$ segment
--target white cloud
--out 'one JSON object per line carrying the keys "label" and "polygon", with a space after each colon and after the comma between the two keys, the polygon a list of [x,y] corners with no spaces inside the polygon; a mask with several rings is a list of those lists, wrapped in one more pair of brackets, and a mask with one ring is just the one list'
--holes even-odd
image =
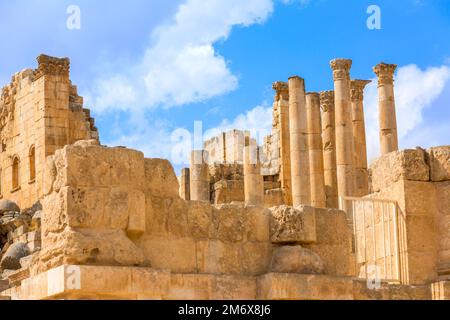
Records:
{"label": "white cloud", "polygon": [[199,0],[188,0],[180,6],[172,21],[158,27],[153,31],[150,44],[141,60],[125,69],[118,74],[106,76],[95,80],[90,92],[85,93],[88,102],[98,112],[114,109],[133,111],[153,108],[159,106],[168,107],[201,101],[236,89],[238,84],[238,78],[232,73],[226,60],[216,52],[213,46],[217,41],[227,39],[233,27],[238,26],[249,26],[253,24],[263,22],[273,12],[273,0],[211,0],[207,1]]}
{"label": "white cloud", "polygon": [[[411,148],[418,146],[426,147],[449,142],[442,141],[441,139],[450,136],[450,125],[448,125],[449,119],[442,119],[437,126],[434,120],[432,125],[424,122],[424,114],[427,109],[436,109],[440,106],[435,105],[435,101],[441,96],[450,79],[450,67],[445,65],[438,67],[430,67],[424,70],[415,65],[408,65],[399,68],[395,77],[395,96],[400,149]],[[365,101],[366,123],[368,149],[369,159],[373,160],[380,155],[379,136],[378,105],[377,84],[377,80],[372,78],[373,82],[366,88]],[[435,115],[435,119],[439,120],[439,115]]]}

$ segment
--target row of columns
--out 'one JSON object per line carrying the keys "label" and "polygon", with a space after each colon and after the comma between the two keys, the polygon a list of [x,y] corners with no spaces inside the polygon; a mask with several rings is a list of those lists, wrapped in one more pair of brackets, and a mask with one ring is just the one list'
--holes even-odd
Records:
{"label": "row of columns", "polygon": [[[355,196],[360,197],[368,194],[368,166],[363,102],[364,98],[364,89],[371,81],[350,79],[351,59],[335,59],[329,63],[333,72],[334,91],[325,91],[320,93],[305,93],[305,80],[297,76],[289,78],[288,84],[279,82],[274,85],[277,95],[275,101],[282,110],[283,120],[281,148],[283,151],[281,157],[285,183],[290,182],[291,188],[287,187],[293,206],[306,205],[337,208],[339,197]],[[380,133],[381,154],[398,150],[398,142],[393,81],[396,66],[382,63],[373,68],[378,78]],[[183,197],[196,201],[210,201],[210,191],[206,150],[192,152],[190,171],[183,171],[181,179]],[[244,150],[244,190],[247,205],[264,205],[264,187],[257,147],[246,142]],[[189,195],[185,185],[190,185]]]}
{"label": "row of columns", "polygon": [[[305,94],[305,85],[304,80],[298,77],[289,78],[289,104],[291,149],[292,197],[294,207],[303,204],[319,207],[338,207],[338,197],[356,196],[360,197],[368,194],[368,165],[363,101],[365,87],[371,82],[367,80],[351,80],[350,75],[352,61],[348,59],[335,59],[329,63],[333,72],[334,91],[326,91],[319,93],[311,93]],[[396,66],[382,63],[373,68],[378,77],[380,132],[380,141],[382,154],[398,150],[398,143],[393,80]]]}

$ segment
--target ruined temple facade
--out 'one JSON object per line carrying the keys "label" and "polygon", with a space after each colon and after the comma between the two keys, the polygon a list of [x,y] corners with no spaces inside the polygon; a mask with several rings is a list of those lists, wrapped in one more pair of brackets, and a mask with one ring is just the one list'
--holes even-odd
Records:
{"label": "ruined temple facade", "polygon": [[83,98],[78,95],[76,86],[72,85],[69,76],[69,59],[58,59],[43,55],[38,58],[38,69],[27,69],[17,73],[12,78],[11,83],[2,89],[0,103],[0,137],[1,141],[0,170],[0,197],[18,202],[24,208],[30,207],[43,196],[43,171],[46,157],[54,154],[56,150],[80,140],[91,139],[98,139],[98,133],[88,109],[83,109]]}
{"label": "ruined temple facade", "polygon": [[450,299],[450,146],[398,151],[394,91],[394,65],[381,63],[374,68],[379,80],[380,139],[382,154],[369,168],[367,161],[363,96],[368,81],[350,79],[351,59],[336,59],[331,62],[330,78],[334,80],[334,89],[317,93],[305,91],[305,80],[297,76],[274,83],[273,129],[260,147],[248,131],[233,130],[206,141],[203,150],[193,150],[188,168],[177,178],[169,160],[146,158],[142,152],[121,147],[101,146],[93,120],[69,79],[69,60],[40,55],[37,70],[26,70],[16,74],[11,84],[3,89],[1,103],[1,138],[0,263],[0,299],[292,299]]}

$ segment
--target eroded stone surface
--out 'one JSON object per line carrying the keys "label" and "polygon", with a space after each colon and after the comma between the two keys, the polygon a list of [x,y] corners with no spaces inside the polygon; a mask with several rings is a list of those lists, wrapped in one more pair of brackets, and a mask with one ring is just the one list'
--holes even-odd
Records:
{"label": "eroded stone surface", "polygon": [[306,206],[296,208],[285,206],[271,208],[271,239],[272,243],[282,244],[289,243],[310,243],[316,241],[316,229],[314,208]]}
{"label": "eroded stone surface", "polygon": [[324,271],[324,264],[320,257],[309,249],[302,248],[301,246],[283,246],[275,249],[272,261],[271,270],[272,272],[285,273],[312,274],[322,274]]}

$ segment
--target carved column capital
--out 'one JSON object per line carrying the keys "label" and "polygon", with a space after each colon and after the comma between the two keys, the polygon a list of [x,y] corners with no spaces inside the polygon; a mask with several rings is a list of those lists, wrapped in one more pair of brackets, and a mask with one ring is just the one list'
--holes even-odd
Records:
{"label": "carved column capital", "polygon": [[289,100],[289,88],[288,83],[280,81],[276,81],[278,82],[273,83],[273,88],[276,92],[275,99],[275,101],[284,100]]}
{"label": "carved column capital", "polygon": [[380,63],[373,68],[374,73],[377,75],[378,79],[378,84],[379,86],[387,84],[393,84],[394,80],[394,74],[397,68],[397,65],[393,64]]}
{"label": "carved column capital", "polygon": [[334,81],[351,79],[350,78],[350,71],[352,64],[352,60],[348,59],[338,58],[340,59],[335,59],[330,62],[330,65],[333,71],[333,77]]}
{"label": "carved column capital", "polygon": [[364,97],[364,90],[367,85],[373,81],[367,80],[351,80],[351,100],[354,101],[363,101]]}
{"label": "carved column capital", "polygon": [[334,96],[334,91],[322,91],[324,92],[320,92],[320,102],[321,108],[323,112],[329,112],[330,110],[334,110],[335,101]]}
{"label": "carved column capital", "polygon": [[60,76],[64,76],[69,77],[70,64],[70,60],[67,58],[58,58],[52,57],[45,55],[41,55],[37,57],[38,64],[38,68],[35,74],[35,79],[39,79],[41,77],[45,75]]}

